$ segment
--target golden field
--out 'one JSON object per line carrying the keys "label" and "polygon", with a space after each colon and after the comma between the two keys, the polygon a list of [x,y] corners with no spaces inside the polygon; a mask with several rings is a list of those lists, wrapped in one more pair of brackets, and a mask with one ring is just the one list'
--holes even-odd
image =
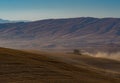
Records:
{"label": "golden field", "polygon": [[41,52],[30,51],[32,52],[24,51],[22,51],[4,48],[0,48],[0,83],[120,83],[120,61],[107,59],[101,58],[97,58],[86,55],[76,55],[68,53],[59,53]]}

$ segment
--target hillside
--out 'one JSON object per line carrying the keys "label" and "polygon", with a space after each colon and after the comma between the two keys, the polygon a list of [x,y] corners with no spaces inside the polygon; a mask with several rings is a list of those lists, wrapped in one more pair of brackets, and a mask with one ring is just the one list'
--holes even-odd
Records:
{"label": "hillside", "polygon": [[0,45],[3,47],[18,48],[22,48],[29,49],[27,48],[36,49],[71,49],[76,48],[89,49],[89,50],[93,48],[93,49],[104,50],[102,51],[107,50],[111,51],[111,50],[115,51],[119,51],[120,47],[120,18],[100,18],[84,17],[80,17],[82,18],[77,18],[59,19],[52,19],[29,22],[25,22],[11,23],[0,24]]}
{"label": "hillside", "polygon": [[5,83],[46,83],[81,83],[119,83],[120,81],[120,62],[112,60],[99,58],[94,58],[86,55],[82,56],[75,55],[73,54],[55,53],[51,53],[41,52],[37,54],[28,52],[15,50],[4,48],[0,48],[0,82]]}

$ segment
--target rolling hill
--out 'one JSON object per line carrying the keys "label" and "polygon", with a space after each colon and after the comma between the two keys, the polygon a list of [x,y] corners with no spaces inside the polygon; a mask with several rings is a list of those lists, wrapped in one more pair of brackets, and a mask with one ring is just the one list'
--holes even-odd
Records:
{"label": "rolling hill", "polygon": [[4,48],[0,48],[0,82],[3,83],[57,83],[55,82],[60,83],[119,83],[120,81],[120,62],[118,61],[100,58],[96,58],[85,55],[80,56],[78,55],[71,54],[57,53],[51,53],[41,52],[36,54],[34,53],[16,50]]}
{"label": "rolling hill", "polygon": [[51,49],[68,49],[79,48],[86,49],[89,51],[93,51],[93,49],[98,50],[103,50],[103,51],[107,50],[111,52],[112,51],[119,51],[120,47],[120,18],[100,18],[84,17],[80,17],[82,18],[77,18],[59,19],[51,19],[36,21],[30,22],[26,22],[10,23],[0,24],[0,43],[1,47],[19,48],[19,49],[23,48],[28,49]]}

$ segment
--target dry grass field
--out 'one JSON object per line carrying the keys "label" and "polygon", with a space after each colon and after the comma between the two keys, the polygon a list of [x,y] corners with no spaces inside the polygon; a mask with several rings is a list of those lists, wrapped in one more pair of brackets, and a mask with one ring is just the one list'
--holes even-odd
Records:
{"label": "dry grass field", "polygon": [[10,49],[4,48],[0,48],[0,83],[120,83],[120,62],[118,61],[108,59],[91,57],[86,55],[82,55],[82,56],[72,54],[62,53],[53,53],[41,52],[37,53],[33,52],[28,52]]}

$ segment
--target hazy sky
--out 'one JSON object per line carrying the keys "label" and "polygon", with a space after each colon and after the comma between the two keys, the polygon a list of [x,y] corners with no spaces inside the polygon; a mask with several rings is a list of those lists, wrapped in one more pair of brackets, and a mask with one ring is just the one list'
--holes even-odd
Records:
{"label": "hazy sky", "polygon": [[38,20],[42,19],[57,18],[81,17],[101,17],[119,17],[120,19],[120,0],[0,0],[0,18],[12,20]]}

